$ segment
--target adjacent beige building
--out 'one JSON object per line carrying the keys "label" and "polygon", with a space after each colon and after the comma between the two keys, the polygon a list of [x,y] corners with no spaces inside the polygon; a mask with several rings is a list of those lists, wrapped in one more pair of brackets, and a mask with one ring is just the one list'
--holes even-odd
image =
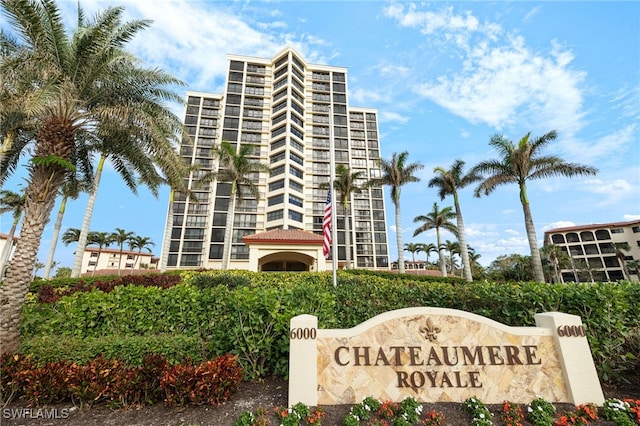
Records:
{"label": "adjacent beige building", "polygon": [[97,274],[101,275],[110,274],[117,274],[119,269],[122,274],[129,274],[137,272],[142,272],[157,269],[159,259],[152,254],[147,252],[141,252],[126,250],[120,251],[119,249],[105,248],[98,250],[98,248],[89,246],[84,250],[81,269],[81,275],[88,275]]}
{"label": "adjacent beige building", "polygon": [[[185,126],[192,140],[182,142],[180,153],[186,163],[200,167],[191,173],[186,183],[197,201],[181,193],[176,193],[170,213],[170,226],[164,231],[170,242],[166,256],[168,269],[221,269],[223,263],[225,230],[231,187],[228,182],[216,181],[201,188],[194,184],[199,177],[219,169],[212,150],[225,139],[236,147],[246,144],[255,145],[254,160],[269,165],[271,173],[263,172],[251,177],[261,192],[258,200],[247,193],[242,202],[236,205],[227,268],[259,271],[274,270],[328,270],[332,264],[323,257],[321,231],[330,175],[331,143],[336,164],[348,166],[352,172],[361,171],[364,177],[358,185],[381,174],[379,166],[380,150],[377,110],[369,108],[357,108],[349,105],[347,68],[307,63],[294,49],[286,48],[271,59],[229,55],[226,87],[223,94],[187,92]],[[349,208],[352,266],[358,268],[389,269],[383,188],[372,187],[353,195]],[[339,204],[336,209],[338,258],[340,268],[346,264],[345,213]]]}
{"label": "adjacent beige building", "polygon": [[616,281],[626,279],[639,281],[638,270],[640,259],[640,220],[635,221],[585,225],[552,229],[545,232],[544,245],[553,244],[558,246],[569,255],[570,262],[561,269],[561,278],[563,282],[597,282]]}

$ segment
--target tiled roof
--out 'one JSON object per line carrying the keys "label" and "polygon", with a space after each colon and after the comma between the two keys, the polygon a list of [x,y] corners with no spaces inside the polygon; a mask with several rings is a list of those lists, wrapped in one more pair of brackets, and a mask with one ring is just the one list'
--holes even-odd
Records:
{"label": "tiled roof", "polygon": [[300,230],[294,230],[276,229],[243,237],[244,243],[260,243],[283,244],[323,244],[323,236],[306,231]]}
{"label": "tiled roof", "polygon": [[615,228],[620,227],[628,227],[636,225],[640,225],[640,221],[636,220],[635,221],[621,222],[616,222],[600,224],[595,224],[581,225],[568,227],[564,227],[552,229],[545,231],[545,234],[549,234],[562,232],[586,230],[603,229]]}

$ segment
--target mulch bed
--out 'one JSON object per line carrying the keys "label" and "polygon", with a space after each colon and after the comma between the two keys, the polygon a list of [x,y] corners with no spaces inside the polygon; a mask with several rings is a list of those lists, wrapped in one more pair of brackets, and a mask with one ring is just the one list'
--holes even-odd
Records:
{"label": "mulch bed", "polygon": [[[75,407],[71,404],[57,404],[39,412],[41,416],[56,414],[60,417],[67,413],[66,418],[11,418],[12,412],[7,410],[21,410],[29,407],[23,401],[15,401],[3,408],[0,424],[4,425],[71,426],[159,426],[163,425],[170,426],[233,426],[239,415],[245,411],[254,411],[261,407],[271,411],[277,407],[287,406],[288,382],[279,377],[271,377],[259,382],[243,382],[230,401],[217,407],[201,406],[170,409],[160,403],[143,407],[112,410],[102,404],[81,408]],[[461,426],[470,424],[470,417],[462,409],[460,403],[424,403],[424,411],[435,410],[444,413],[446,425]],[[602,386],[606,398],[627,398],[640,399],[640,380],[637,384],[622,386]],[[341,426],[344,418],[352,406],[322,406],[326,414],[321,424],[327,426]],[[488,405],[494,416],[494,424],[500,424],[501,405]],[[556,408],[561,412],[575,408],[569,404],[556,404]],[[614,424],[601,420],[590,424],[601,426]],[[33,407],[30,415],[34,417],[38,415],[38,409]],[[270,415],[273,425],[277,424],[274,416]],[[531,423],[524,422],[525,426]]]}

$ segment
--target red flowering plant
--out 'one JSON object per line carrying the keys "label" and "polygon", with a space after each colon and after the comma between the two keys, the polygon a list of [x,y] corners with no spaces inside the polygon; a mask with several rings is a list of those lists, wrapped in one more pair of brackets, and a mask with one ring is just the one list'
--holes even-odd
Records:
{"label": "red flowering plant", "polygon": [[280,422],[280,426],[296,426],[300,424],[315,425],[322,426],[322,419],[326,413],[320,408],[315,408],[311,409],[303,403],[297,403],[290,409],[283,407],[277,407],[274,411],[275,416]]}
{"label": "red flowering plant", "polygon": [[512,403],[508,401],[504,401],[502,413],[501,417],[503,425],[508,426],[523,426],[524,416],[523,410],[520,405]]}
{"label": "red flowering plant", "polygon": [[380,406],[377,411],[378,416],[383,419],[389,420],[394,418],[397,414],[399,409],[399,405],[389,400],[383,402]]}
{"label": "red flowering plant", "polygon": [[566,426],[571,425],[586,426],[592,421],[598,420],[598,414],[597,407],[593,404],[582,404],[577,406],[575,410],[568,411],[557,420],[554,424],[556,426]]}
{"label": "red flowering plant", "polygon": [[435,410],[431,410],[425,413],[425,417],[420,424],[423,426],[442,426],[444,423],[445,417],[443,413]]}
{"label": "red flowering plant", "polygon": [[634,416],[635,414],[635,421],[640,424],[640,400],[626,399],[624,399],[624,403],[625,401],[629,406],[629,410]]}

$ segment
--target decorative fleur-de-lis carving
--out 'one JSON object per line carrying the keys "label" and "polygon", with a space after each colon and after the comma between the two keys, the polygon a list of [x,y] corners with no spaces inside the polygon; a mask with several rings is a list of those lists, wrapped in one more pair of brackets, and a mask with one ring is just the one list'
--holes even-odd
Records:
{"label": "decorative fleur-de-lis carving", "polygon": [[424,334],[425,338],[434,343],[437,339],[437,334],[441,332],[441,328],[434,325],[430,317],[426,319],[426,324],[420,327],[419,331]]}

